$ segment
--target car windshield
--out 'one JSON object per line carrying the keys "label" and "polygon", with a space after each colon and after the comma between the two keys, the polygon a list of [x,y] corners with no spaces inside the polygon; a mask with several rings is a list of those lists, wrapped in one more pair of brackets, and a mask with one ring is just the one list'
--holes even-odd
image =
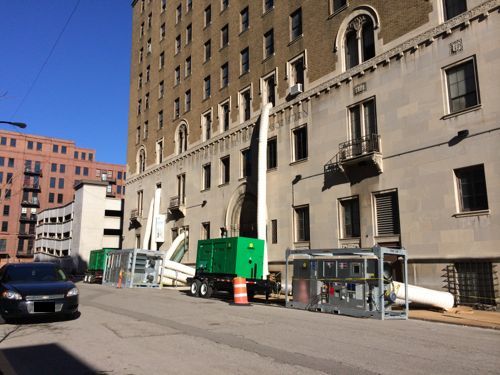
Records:
{"label": "car windshield", "polygon": [[63,271],[59,268],[53,266],[41,265],[32,265],[34,266],[11,267],[7,269],[4,275],[3,282],[42,282],[65,281],[67,280],[67,278]]}

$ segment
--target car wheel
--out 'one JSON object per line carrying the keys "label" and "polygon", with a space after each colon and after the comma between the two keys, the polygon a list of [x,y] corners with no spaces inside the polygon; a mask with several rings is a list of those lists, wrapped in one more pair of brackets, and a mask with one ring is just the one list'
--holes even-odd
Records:
{"label": "car wheel", "polygon": [[201,281],[196,279],[196,280],[193,281],[190,287],[190,290],[191,296],[196,297],[200,296],[199,295],[201,282],[199,282]]}
{"label": "car wheel", "polygon": [[210,298],[213,292],[212,288],[208,283],[207,281],[203,281],[200,286],[199,293],[200,297],[205,298]]}

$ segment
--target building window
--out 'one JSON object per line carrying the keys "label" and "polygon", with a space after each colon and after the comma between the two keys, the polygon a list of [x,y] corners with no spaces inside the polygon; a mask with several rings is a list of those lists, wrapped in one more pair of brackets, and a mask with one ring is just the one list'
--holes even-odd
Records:
{"label": "building window", "polygon": [[53,148],[52,146],[53,150],[52,150],[54,153],[58,153],[59,151],[59,146],[57,144],[53,144]]}
{"label": "building window", "polygon": [[122,189],[121,185],[117,185],[117,194],[121,195],[122,193]]}
{"label": "building window", "polygon": [[10,141],[10,147],[16,147],[16,140],[15,138],[11,138]]}
{"label": "building window", "polygon": [[146,121],[144,122],[143,131],[143,138],[145,141],[148,137],[149,130],[148,121]]}
{"label": "building window", "polygon": [[139,51],[139,63],[142,63],[143,59],[143,49],[142,47]]}
{"label": "building window", "polygon": [[181,21],[182,17],[182,4],[179,4],[176,9],[176,24],[177,24]]}
{"label": "building window", "polygon": [[159,70],[160,70],[164,67],[165,63],[165,56],[164,52],[162,52],[159,57]]}
{"label": "building window", "polygon": [[400,234],[399,211],[397,191],[391,191],[389,192],[375,193],[374,195],[376,215],[376,232],[378,236]]}
{"label": "building window", "polygon": [[1,228],[2,232],[8,232],[8,223],[7,221],[3,221],[2,224]]}
{"label": "building window", "polygon": [[477,105],[480,103],[476,70],[474,59],[470,59],[465,62],[446,69],[446,74],[448,94],[449,104],[449,112],[452,113],[458,112]]}
{"label": "building window", "polygon": [[140,98],[137,103],[137,115],[140,115],[142,111],[142,101]]}
{"label": "building window", "polygon": [[298,84],[302,85],[301,91],[302,90],[304,89],[304,80],[305,60],[304,55],[303,55],[299,57],[290,62],[289,66],[290,72],[289,70],[290,78],[290,85],[291,87]]}
{"label": "building window", "polygon": [[211,6],[209,5],[204,11],[204,27],[206,27],[211,24],[212,19],[211,10]]}
{"label": "building window", "polygon": [[181,36],[180,34],[176,37],[175,42],[175,54],[178,54],[180,52],[181,48]]}
{"label": "building window", "polygon": [[266,104],[271,102],[274,107],[275,105],[275,89],[276,91],[275,82],[275,75],[273,72],[272,74],[263,79],[263,89],[264,103]]}
{"label": "building window", "polygon": [[158,96],[160,100],[163,97],[164,93],[164,81],[160,81],[158,88]]}
{"label": "building window", "polygon": [[35,147],[32,146],[34,146],[33,141],[28,141],[27,144],[27,148],[31,150]]}
{"label": "building window", "polygon": [[204,59],[205,63],[207,61],[211,58],[211,40],[209,39],[204,45]]}
{"label": "building window", "polygon": [[0,145],[5,146],[7,143],[7,138],[5,137],[1,137],[0,140]]}
{"label": "building window", "polygon": [[379,151],[378,137],[377,132],[376,110],[375,99],[369,99],[369,100],[353,106],[349,108],[350,134],[350,141],[342,147],[341,152],[343,157],[351,157],[374,151]]}
{"label": "building window", "polygon": [[307,126],[303,126],[293,130],[293,155],[294,157],[293,161],[297,161],[307,159],[308,155],[308,139]]}
{"label": "building window", "polygon": [[159,111],[158,114],[158,129],[162,129],[164,124],[164,118],[163,111]]}
{"label": "building window", "polygon": [[142,87],[143,77],[142,73],[140,73],[138,77],[138,89],[140,89]]}
{"label": "building window", "polygon": [[240,52],[241,71],[241,74],[247,73],[249,70],[249,49],[248,47],[244,49]]}
{"label": "building window", "polygon": [[208,76],[204,78],[204,87],[203,98],[206,99],[210,97],[211,93],[211,80],[210,76]]}
{"label": "building window", "polygon": [[160,25],[160,40],[163,40],[165,38],[166,34],[166,27],[165,23],[162,23],[161,27]]}
{"label": "building window", "polygon": [[210,239],[210,222],[204,222],[200,225],[202,225],[202,228],[201,239],[204,240]]}
{"label": "building window", "polygon": [[340,238],[349,238],[360,237],[360,220],[359,201],[359,197],[350,197],[350,198],[339,199],[339,206],[340,216],[339,220],[341,224],[341,231]]}
{"label": "building window", "polygon": [[167,0],[161,0],[161,9],[163,12],[166,8],[167,4]]}
{"label": "building window", "polygon": [[149,100],[149,93],[146,93],[145,96],[145,109],[149,109],[150,105]]}
{"label": "building window", "polygon": [[346,6],[347,8],[347,0],[332,0],[331,3],[332,8],[331,9],[331,13],[336,13],[345,8]]}
{"label": "building window", "polygon": [[275,137],[270,139],[269,138],[267,145],[267,169],[269,170],[277,168],[278,163],[277,162],[277,138]]}
{"label": "building window", "polygon": [[187,112],[191,110],[191,90],[187,90],[185,93],[185,112]]}
{"label": "building window", "polygon": [[277,221],[278,220],[274,219],[272,220],[271,221],[271,243],[273,244],[277,244],[278,242],[278,230]]}
{"label": "building window", "polygon": [[61,146],[61,153],[63,154],[67,154],[67,146]]}
{"label": "building window", "polygon": [[203,135],[202,133],[203,141],[207,141],[211,138],[212,130],[212,113],[213,112],[209,111],[202,115],[202,127]]}
{"label": "building window", "polygon": [[147,24],[149,30],[152,26],[152,13],[149,13],[148,17],[147,18]]}
{"label": "building window", "polygon": [[306,206],[295,207],[294,212],[295,210],[295,241],[297,242],[310,241],[310,235],[309,212],[309,205],[304,205]]}
{"label": "building window", "polygon": [[174,119],[176,119],[180,117],[180,99],[178,98],[177,97],[174,101]]}
{"label": "building window", "polygon": [[75,169],[75,173],[76,175],[80,175],[81,173],[81,168],[80,166],[76,166]]}
{"label": "building window", "polygon": [[3,216],[9,216],[10,210],[10,206],[8,205],[4,205],[3,210]]}
{"label": "building window", "polygon": [[229,76],[229,67],[227,62],[221,66],[221,88],[227,87],[228,86]]}
{"label": "building window", "polygon": [[244,178],[251,176],[252,172],[252,168],[251,151],[250,149],[246,149],[241,151],[241,177]]}
{"label": "building window", "polygon": [[240,13],[240,28],[241,28],[240,32],[244,32],[244,31],[248,30],[249,26],[249,12],[248,7],[245,7]]}
{"label": "building window", "polygon": [[57,164],[55,163],[51,163],[51,172],[57,172]]}
{"label": "building window", "polygon": [[345,38],[345,61],[346,69],[349,69],[360,64],[365,61],[375,56],[375,43],[373,22],[369,16],[361,15],[352,20],[346,29]]}
{"label": "building window", "polygon": [[59,194],[61,193],[57,194],[57,202],[58,204],[62,204],[63,202],[63,194]]}
{"label": "building window", "polygon": [[117,174],[117,179],[120,180],[122,179],[122,171],[118,171]]}
{"label": "building window", "polygon": [[11,189],[5,189],[5,194],[4,196],[5,200],[10,200],[11,198]]}
{"label": "building window", "polygon": [[226,47],[229,41],[228,25],[226,24],[221,30],[221,48]]}
{"label": "building window", "polygon": [[14,158],[8,158],[8,162],[7,166],[11,168],[12,168],[16,165],[15,164]]}
{"label": "building window", "polygon": [[209,190],[211,186],[211,165],[210,163],[208,164],[203,165],[202,174],[202,190]]}
{"label": "building window", "polygon": [[138,217],[142,217],[143,213],[143,190],[139,190],[138,192],[137,190],[137,211]]}
{"label": "building window", "polygon": [[290,15],[290,40],[294,40],[302,35],[302,13],[301,8],[299,8]]}
{"label": "building window", "polygon": [[250,119],[251,115],[251,89],[249,88],[239,93],[241,94],[240,95],[240,117],[242,122],[247,121]]}
{"label": "building window", "polygon": [[156,163],[158,164],[163,162],[163,150],[164,152],[163,140],[160,140],[156,142]]}
{"label": "building window", "polygon": [[139,124],[136,128],[136,144],[140,144],[139,143],[141,139],[141,127]]}
{"label": "building window", "polygon": [[463,13],[467,11],[467,0],[444,0],[444,12],[445,20],[448,20],[457,16],[458,15]]}
{"label": "building window", "polygon": [[190,12],[192,9],[192,0],[186,0],[186,13]]}
{"label": "building window", "polygon": [[221,103],[220,108],[219,117],[221,125],[220,128],[222,132],[229,130],[230,120],[230,104],[229,100],[224,101],[226,102]]}
{"label": "building window", "polygon": [[56,179],[55,177],[51,177],[49,183],[49,187],[51,188],[55,188],[56,184]]}
{"label": "building window", "polygon": [[264,58],[268,58],[274,54],[274,33],[272,28],[271,30],[270,30],[264,34]]}
{"label": "building window", "polygon": [[263,7],[264,13],[273,9],[274,7],[274,0],[263,0]]}
{"label": "building window", "polygon": [[178,154],[179,154],[186,151],[187,149],[187,138],[188,134],[187,131],[187,127],[183,124],[179,127],[178,134],[178,146],[177,150]]}
{"label": "building window", "polygon": [[152,53],[152,44],[151,39],[152,38],[148,39],[147,44],[147,52],[148,54]]}
{"label": "building window", "polygon": [[54,203],[55,201],[55,194],[53,193],[49,193],[48,200],[49,203]]}
{"label": "building window", "polygon": [[187,77],[191,75],[192,67],[192,63],[191,56],[189,56],[185,61],[185,77]]}
{"label": "building window", "polygon": [[178,192],[179,204],[181,204],[181,205],[185,204],[186,192],[186,176],[185,174],[181,174],[177,176],[178,188]]}
{"label": "building window", "polygon": [[59,189],[63,189],[64,187],[64,178],[59,178],[58,183],[58,187]]}
{"label": "building window", "polygon": [[139,151],[138,162],[138,169],[139,173],[141,173],[145,171],[146,163],[146,157],[145,150],[141,148]]}
{"label": "building window", "polygon": [[150,74],[151,68],[150,70],[150,66],[149,64],[146,68],[146,82],[149,82],[150,80]]}
{"label": "building window", "polygon": [[84,167],[83,170],[83,174],[84,176],[88,176],[89,175],[89,171],[88,167]]}
{"label": "building window", "polygon": [[460,212],[466,212],[484,210],[488,210],[488,204],[487,193],[484,169],[484,165],[477,165],[464,168],[456,169],[454,171],[456,177],[459,202],[459,208]]}
{"label": "building window", "polygon": [[37,143],[37,151],[42,151],[42,143],[38,142]]}
{"label": "building window", "polygon": [[186,44],[189,44],[192,40],[192,24],[189,24],[186,28]]}
{"label": "building window", "polygon": [[6,250],[6,246],[7,240],[5,239],[0,239],[0,252],[5,252]]}
{"label": "building window", "polygon": [[230,181],[230,156],[226,156],[220,159],[221,171],[221,184],[228,184]]}
{"label": "building window", "polygon": [[181,78],[180,70],[180,66],[177,66],[174,71],[174,85],[178,85],[180,82],[180,76]]}
{"label": "building window", "polygon": [[59,172],[61,173],[65,173],[65,164],[60,164],[59,167]]}

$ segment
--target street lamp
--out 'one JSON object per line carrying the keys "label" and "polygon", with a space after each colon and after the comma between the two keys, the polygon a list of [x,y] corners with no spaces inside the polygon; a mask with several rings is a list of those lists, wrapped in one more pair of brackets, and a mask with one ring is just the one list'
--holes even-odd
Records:
{"label": "street lamp", "polygon": [[0,124],[7,124],[21,128],[26,128],[27,126],[27,124],[22,122],[18,122],[4,121],[0,121]]}

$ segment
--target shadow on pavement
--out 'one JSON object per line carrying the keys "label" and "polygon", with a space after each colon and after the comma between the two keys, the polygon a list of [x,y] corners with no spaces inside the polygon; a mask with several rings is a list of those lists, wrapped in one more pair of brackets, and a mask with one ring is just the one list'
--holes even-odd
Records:
{"label": "shadow on pavement", "polygon": [[[279,299],[272,296],[267,302],[264,295],[256,295],[252,298],[248,298],[249,303],[261,304],[275,307],[278,306],[284,307],[285,303],[284,299]],[[233,297],[231,293],[222,291],[218,291],[213,293],[210,299],[214,299],[225,302],[231,305],[233,304]],[[189,290],[179,290],[179,292],[191,297]]]}
{"label": "shadow on pavement", "polygon": [[0,374],[7,374],[28,375],[37,374],[43,375],[46,374],[70,374],[74,375],[87,374],[98,374],[99,372],[57,344],[45,344],[41,345],[37,345],[5,349],[0,350]]}
{"label": "shadow on pavement", "polygon": [[44,324],[49,323],[69,321],[78,319],[82,313],[78,312],[71,316],[58,315],[46,316],[37,316],[25,318],[10,319],[5,322],[8,324],[22,325],[37,324]]}

